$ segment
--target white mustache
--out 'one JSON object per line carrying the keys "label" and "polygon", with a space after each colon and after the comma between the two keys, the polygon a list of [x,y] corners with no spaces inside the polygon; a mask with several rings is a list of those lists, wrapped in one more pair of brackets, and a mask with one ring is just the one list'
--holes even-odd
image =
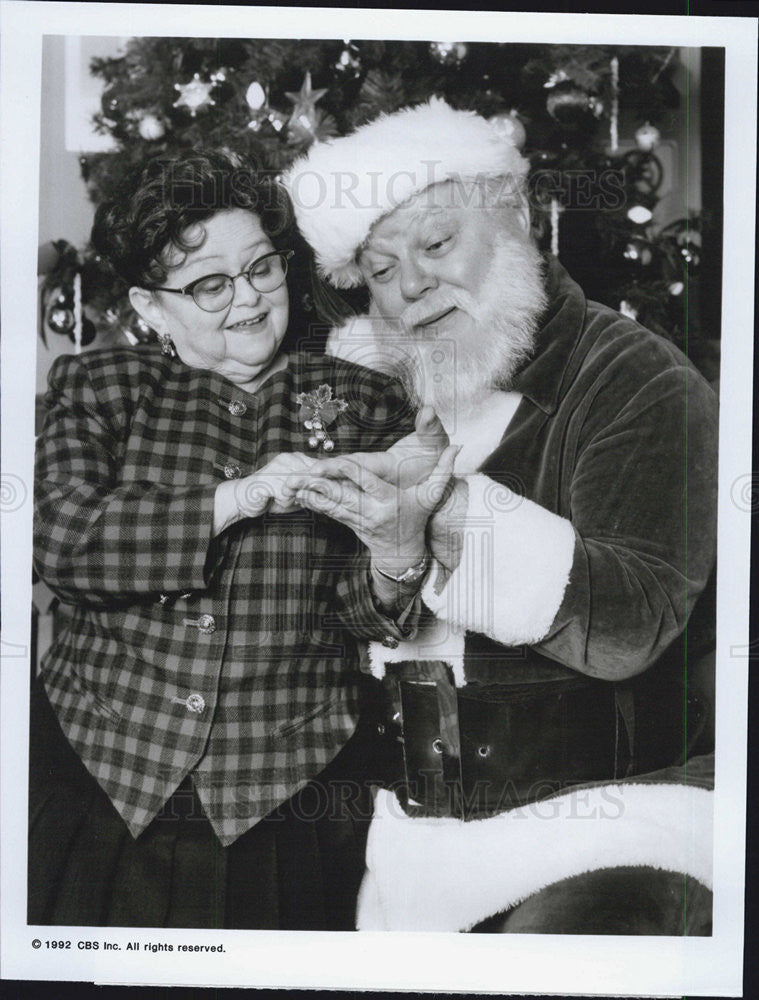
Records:
{"label": "white mustache", "polygon": [[[420,332],[414,329],[420,324],[432,317],[439,316],[453,308],[457,308],[468,314],[473,320],[478,321],[480,311],[476,302],[472,296],[464,290],[456,289],[450,289],[441,294],[430,296],[411,304],[398,318],[398,322],[406,335]],[[434,331],[434,322],[429,328]]]}

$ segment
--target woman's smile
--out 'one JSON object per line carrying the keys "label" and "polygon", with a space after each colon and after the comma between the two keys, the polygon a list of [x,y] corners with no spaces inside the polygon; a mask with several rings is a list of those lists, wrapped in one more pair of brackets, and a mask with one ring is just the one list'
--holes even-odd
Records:
{"label": "woman's smile", "polygon": [[269,316],[269,310],[265,310],[257,315],[241,320],[227,326],[227,330],[242,332],[257,329],[265,323]]}

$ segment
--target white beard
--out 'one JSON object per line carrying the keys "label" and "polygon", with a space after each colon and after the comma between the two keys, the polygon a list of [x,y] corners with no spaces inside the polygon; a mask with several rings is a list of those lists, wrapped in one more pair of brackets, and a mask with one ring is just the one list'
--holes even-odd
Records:
{"label": "white beard", "polygon": [[[498,243],[478,300],[461,289],[447,289],[433,293],[410,306],[398,320],[389,321],[373,316],[375,358],[372,365],[399,377],[415,404],[432,404],[446,424],[446,417],[465,419],[483,398],[495,389],[508,389],[516,369],[533,353],[538,320],[547,302],[540,255],[530,242],[517,242],[512,238]],[[414,329],[414,322],[454,305],[473,321],[454,333],[439,333],[432,327],[425,330]]]}

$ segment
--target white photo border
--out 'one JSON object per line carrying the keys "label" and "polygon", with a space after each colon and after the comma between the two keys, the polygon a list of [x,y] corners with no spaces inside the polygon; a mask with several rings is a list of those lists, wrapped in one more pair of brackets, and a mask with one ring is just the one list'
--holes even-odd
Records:
{"label": "white photo border", "polygon": [[[755,19],[616,15],[540,14],[479,12],[370,10],[24,2],[4,0],[1,11],[2,129],[2,497],[2,643],[0,668],[1,910],[0,967],[4,978],[82,981],[97,983],[321,988],[488,993],[737,996],[742,991],[746,735],[749,623],[751,454],[755,227],[757,28]],[[725,46],[725,156],[722,325],[717,676],[717,784],[714,821],[715,847],[714,934],[708,938],[674,938],[412,934],[350,934],[30,927],[26,924],[26,831],[31,570],[31,528],[37,287],[36,272],[39,157],[41,39],[44,34],[122,36],[126,25],[139,23],[140,35],[217,37],[391,38],[592,44]],[[132,960],[124,950],[128,941],[175,944],[174,952],[140,950]],[[224,944],[224,953],[177,953],[177,944]],[[72,940],[71,950],[33,948],[33,940]],[[89,940],[119,942],[121,950],[89,950],[77,944]]]}

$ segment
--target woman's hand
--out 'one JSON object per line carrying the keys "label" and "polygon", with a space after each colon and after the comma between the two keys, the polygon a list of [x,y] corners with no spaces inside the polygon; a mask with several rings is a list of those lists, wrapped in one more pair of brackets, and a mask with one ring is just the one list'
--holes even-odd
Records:
{"label": "woman's hand", "polygon": [[214,516],[214,534],[218,535],[233,523],[244,518],[261,516],[265,513],[283,514],[289,512],[297,505],[294,498],[296,490],[310,480],[310,472],[319,461],[302,453],[281,453],[260,469],[246,477],[221,483],[216,490]]}
{"label": "woman's hand", "polygon": [[403,488],[386,481],[364,464],[362,455],[323,461],[309,471],[309,479],[295,495],[295,500],[300,506],[331,517],[350,528],[369,549],[373,566],[395,575],[422,559],[425,552],[425,529],[430,515],[442,501],[451,476],[458,447],[449,446],[443,450],[432,469],[422,482]]}

